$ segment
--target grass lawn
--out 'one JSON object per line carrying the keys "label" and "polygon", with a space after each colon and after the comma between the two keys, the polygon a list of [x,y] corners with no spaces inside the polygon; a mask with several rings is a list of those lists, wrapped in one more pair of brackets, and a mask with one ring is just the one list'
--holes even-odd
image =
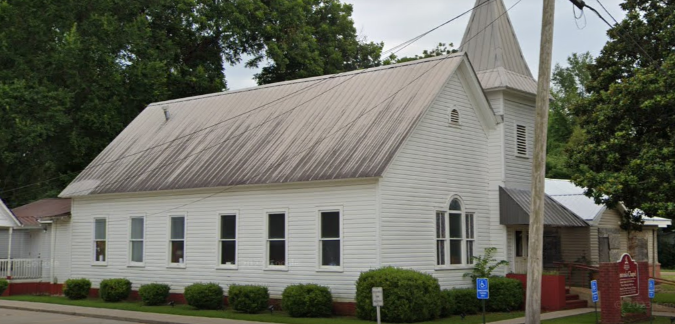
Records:
{"label": "grass lawn", "polygon": [[[585,314],[557,319],[541,321],[542,323],[555,324],[567,324],[571,323],[580,324],[595,324],[595,313],[589,313]],[[670,319],[666,317],[656,317],[653,323],[658,324],[671,324]],[[644,322],[640,322],[635,324],[646,324],[650,322],[648,321]]]}
{"label": "grass lawn", "polygon": [[[217,311],[197,310],[187,305],[176,305],[175,307],[165,306],[144,306],[139,302],[130,302],[108,303],[98,299],[74,300],[70,300],[64,297],[48,296],[40,296],[21,295],[0,298],[2,300],[9,300],[46,303],[88,307],[113,309],[144,312],[192,316],[197,316],[266,322],[297,324],[361,324],[371,324],[374,322],[359,320],[352,317],[310,318],[293,318],[282,312],[274,312],[274,315],[267,312],[259,314],[246,314],[235,312],[231,310]],[[459,321],[464,324],[474,324],[482,323],[482,315],[467,316],[462,322],[459,316],[455,316],[448,318],[423,323],[432,323],[436,324],[451,323],[456,323]],[[487,314],[486,318],[488,322],[496,321],[520,317],[524,316],[523,312],[513,312],[511,313],[497,313]]]}

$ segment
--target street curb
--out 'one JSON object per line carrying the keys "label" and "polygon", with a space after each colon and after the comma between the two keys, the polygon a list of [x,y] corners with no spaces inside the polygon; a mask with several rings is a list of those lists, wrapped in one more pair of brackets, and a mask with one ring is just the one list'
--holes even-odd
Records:
{"label": "street curb", "polygon": [[184,324],[183,322],[163,321],[140,319],[136,318],[110,315],[94,314],[83,313],[68,311],[64,311],[43,309],[26,307],[12,306],[0,305],[0,309],[8,309],[26,311],[57,314],[75,316],[93,318],[113,320],[131,322],[136,323],[159,324]]}

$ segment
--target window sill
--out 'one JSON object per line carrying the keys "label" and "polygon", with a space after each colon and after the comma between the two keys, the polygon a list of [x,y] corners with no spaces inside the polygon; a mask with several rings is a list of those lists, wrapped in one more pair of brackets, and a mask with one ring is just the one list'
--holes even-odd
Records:
{"label": "window sill", "polygon": [[238,270],[238,266],[236,265],[220,265],[216,267],[216,270]]}
{"label": "window sill", "polygon": [[463,270],[470,270],[474,268],[474,266],[472,265],[450,265],[452,266],[448,266],[438,267],[440,266],[435,267],[435,271],[444,271]]}
{"label": "window sill", "polygon": [[107,267],[107,262],[95,262],[91,263],[91,266],[98,267]]}
{"label": "window sill", "polygon": [[145,264],[143,263],[129,263],[127,266],[127,268],[144,268],[145,266]]}
{"label": "window sill", "polygon": [[321,268],[317,268],[316,272],[322,272],[343,273],[344,271],[345,270],[341,267],[319,267]]}
{"label": "window sill", "polygon": [[168,269],[185,269],[186,267],[186,265],[184,264],[171,264],[166,267]]}
{"label": "window sill", "polygon": [[280,266],[276,267],[272,267],[268,266],[263,269],[263,271],[279,271],[286,272],[288,271],[288,267],[286,266],[282,267]]}

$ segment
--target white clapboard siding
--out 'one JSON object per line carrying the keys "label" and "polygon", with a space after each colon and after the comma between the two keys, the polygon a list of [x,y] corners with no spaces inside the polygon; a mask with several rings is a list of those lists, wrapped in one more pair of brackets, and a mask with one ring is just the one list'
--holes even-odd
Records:
{"label": "white clapboard siding", "polygon": [[[490,208],[492,217],[490,221],[490,246],[506,246],[507,241],[506,232],[506,227],[500,224],[499,213],[499,187],[505,185],[505,173],[504,156],[505,152],[504,147],[504,123],[500,121],[495,130],[488,134],[489,174],[490,189],[489,193]],[[503,116],[504,112],[504,96],[503,91],[490,91],[486,95],[496,116]],[[499,249],[495,255],[496,259],[503,260],[507,259],[507,249]],[[504,268],[499,270],[503,276],[508,269]]]}
{"label": "white clapboard siding", "polygon": [[70,219],[64,219],[62,220],[58,220],[55,224],[55,236],[54,259],[54,272],[53,274],[57,283],[61,283],[70,277],[71,253],[71,240]]}
{"label": "white clapboard siding", "polygon": [[[380,210],[381,264],[414,269],[430,273],[438,278],[443,288],[470,286],[470,281],[461,277],[472,266],[466,266],[452,270],[436,270],[435,229],[435,211],[446,209],[451,196],[458,195],[463,199],[466,211],[475,213],[476,245],[474,254],[479,255],[490,242],[491,211],[488,193],[489,184],[488,139],[459,77],[455,75],[448,81],[443,90],[421,120],[385,173],[380,184]],[[460,117],[460,126],[449,125],[447,112],[452,109],[458,109]]]}
{"label": "white clapboard siding", "polygon": [[[505,169],[505,178],[507,187],[530,190],[532,161],[532,156],[534,145],[534,121],[535,115],[534,98],[516,97],[505,93],[504,106],[504,117],[505,159],[504,163]],[[527,142],[527,156],[523,157],[516,154],[516,125],[523,125],[526,127]]]}
{"label": "white clapboard siding", "polygon": [[[29,258],[30,248],[30,236],[28,230],[20,230],[14,229],[12,236],[12,258]],[[5,259],[8,257],[9,229],[0,229],[0,259]]]}
{"label": "white clapboard siding", "polygon": [[591,264],[596,266],[599,265],[599,241],[598,228],[595,226],[589,226],[589,252]]}
{"label": "white clapboard siding", "polygon": [[[90,196],[74,199],[71,224],[72,238],[72,278],[83,277],[91,279],[96,287],[101,279],[123,277],[130,279],[136,289],[142,284],[157,282],[170,284],[173,292],[181,292],[185,286],[197,282],[217,282],[225,288],[231,284],[255,284],[269,286],[271,297],[279,297],[285,286],[296,283],[316,283],[330,287],[336,300],[353,300],[355,291],[354,284],[361,272],[376,267],[376,206],[375,202],[376,178],[365,180],[331,181],[255,186],[241,186],[209,198],[202,199],[223,189]],[[318,272],[318,209],[335,207],[343,208],[343,259],[344,272]],[[288,271],[263,270],[265,244],[265,212],[288,209]],[[238,270],[217,270],[217,242],[219,213],[238,211]],[[167,268],[168,248],[168,216],[187,214],[186,269]],[[145,259],[144,267],[128,267],[128,249],[129,216],[146,216]],[[93,219],[97,216],[108,216],[108,266],[92,266],[92,241]],[[189,205],[168,212],[164,210],[189,203]]]}

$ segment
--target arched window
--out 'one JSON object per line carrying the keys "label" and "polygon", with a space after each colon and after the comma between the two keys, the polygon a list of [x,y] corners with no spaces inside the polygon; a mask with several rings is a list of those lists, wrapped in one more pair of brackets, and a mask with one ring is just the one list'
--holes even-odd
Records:
{"label": "arched window", "polygon": [[452,109],[450,112],[449,120],[450,124],[455,125],[459,125],[460,118],[459,113],[457,109]]}
{"label": "arched window", "polygon": [[436,216],[436,244],[437,266],[443,267],[451,265],[473,264],[474,248],[474,214],[465,212],[463,203],[460,198],[455,197],[450,202],[446,211],[437,211]]}

